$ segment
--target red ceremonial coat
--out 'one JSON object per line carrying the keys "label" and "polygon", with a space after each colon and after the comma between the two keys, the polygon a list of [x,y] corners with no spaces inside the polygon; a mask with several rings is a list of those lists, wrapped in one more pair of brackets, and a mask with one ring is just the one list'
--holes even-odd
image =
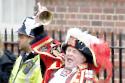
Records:
{"label": "red ceremonial coat", "polygon": [[[98,80],[94,72],[93,74],[87,72],[92,71],[94,70],[88,70],[88,68],[87,64],[83,64],[79,66],[78,67],[78,71],[77,69],[76,73],[72,74],[67,78],[65,83],[89,83],[87,82],[92,83],[98,83]],[[51,68],[48,68],[45,74],[44,78],[43,83],[48,83],[49,81],[53,76],[54,72],[55,72],[59,69],[64,67],[63,64],[61,64],[57,62],[53,63],[50,67]]]}

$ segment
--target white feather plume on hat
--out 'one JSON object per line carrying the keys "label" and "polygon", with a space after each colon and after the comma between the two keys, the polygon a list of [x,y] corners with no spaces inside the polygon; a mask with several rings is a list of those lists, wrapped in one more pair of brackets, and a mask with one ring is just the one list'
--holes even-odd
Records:
{"label": "white feather plume on hat", "polygon": [[65,43],[67,43],[70,37],[71,36],[85,43],[86,46],[90,47],[90,44],[96,43],[100,43],[102,41],[96,37],[89,34],[88,33],[87,31],[81,32],[83,31],[78,28],[72,28],[68,30],[66,38]]}

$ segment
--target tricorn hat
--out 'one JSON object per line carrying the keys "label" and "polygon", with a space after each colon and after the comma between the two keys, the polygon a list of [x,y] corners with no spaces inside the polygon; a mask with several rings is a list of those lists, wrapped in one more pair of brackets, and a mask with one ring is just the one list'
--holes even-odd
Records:
{"label": "tricorn hat", "polygon": [[69,46],[71,46],[75,48],[81,52],[87,59],[87,62],[93,64],[96,68],[97,66],[96,57],[94,52],[92,48],[91,49],[91,44],[96,43],[94,42],[98,43],[101,41],[96,37],[91,35],[86,32],[81,32],[83,31],[78,28],[72,28],[68,30],[67,34],[66,39],[62,46],[62,49],[65,53],[66,48]]}

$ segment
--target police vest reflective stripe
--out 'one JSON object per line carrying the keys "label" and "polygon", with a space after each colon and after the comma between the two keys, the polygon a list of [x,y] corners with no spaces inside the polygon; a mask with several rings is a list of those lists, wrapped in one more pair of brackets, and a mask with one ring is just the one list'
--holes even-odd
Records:
{"label": "police vest reflective stripe", "polygon": [[17,59],[13,69],[11,73],[10,80],[9,78],[9,83],[41,83],[42,82],[42,78],[40,64],[40,58],[39,55],[36,56],[33,58],[26,61],[20,66],[20,65],[22,58],[20,55],[18,59]]}

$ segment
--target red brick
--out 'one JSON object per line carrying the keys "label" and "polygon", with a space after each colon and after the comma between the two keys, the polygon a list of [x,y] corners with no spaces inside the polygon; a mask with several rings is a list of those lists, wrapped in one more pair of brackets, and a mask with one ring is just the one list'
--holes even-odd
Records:
{"label": "red brick", "polygon": [[88,19],[88,15],[82,15],[82,19]]}
{"label": "red brick", "polygon": [[74,0],[67,1],[63,0],[60,0],[66,3],[66,5],[71,6],[69,7],[78,6],[78,1]]}
{"label": "red brick", "polygon": [[119,78],[119,68],[114,68],[114,74],[115,78]]}
{"label": "red brick", "polygon": [[67,23],[67,25],[78,26],[79,25],[79,21],[77,20],[68,20]]}
{"label": "red brick", "polygon": [[125,83],[125,79],[124,80],[123,78],[122,83]]}
{"label": "red brick", "polygon": [[[122,71],[122,76],[125,82],[125,68],[123,68]],[[123,83],[125,83],[124,81]]]}
{"label": "red brick", "polygon": [[54,20],[52,20],[51,24],[56,24],[56,21]]}
{"label": "red brick", "polygon": [[116,22],[116,26],[119,27],[125,27],[125,22]]}
{"label": "red brick", "polygon": [[65,14],[65,19],[67,19],[72,18],[70,16],[72,15],[69,14]]}
{"label": "red brick", "polygon": [[[52,5],[53,7],[54,5],[59,5],[60,4],[60,1],[59,0],[55,0],[53,1],[53,0],[43,0],[43,1],[41,1],[42,4],[44,2],[45,4],[44,5],[47,5],[48,4],[48,5]],[[62,1],[61,1],[62,2]],[[63,3],[62,4],[63,4]]]}
{"label": "red brick", "polygon": [[104,21],[103,24],[103,26],[114,26],[114,22],[110,22]]}
{"label": "red brick", "polygon": [[115,80],[117,79],[114,79],[114,83],[119,83],[119,79]]}
{"label": "red brick", "polygon": [[121,15],[119,15],[118,18],[120,20],[125,20],[125,16]]}
{"label": "red brick", "polygon": [[93,15],[89,15],[89,18],[90,20],[93,19]]}
{"label": "red brick", "polygon": [[63,7],[59,6],[57,7],[56,8],[56,12],[66,12],[67,10],[67,8],[62,6]]}
{"label": "red brick", "polygon": [[98,15],[89,15],[89,19],[99,20],[100,18],[100,16]]}
{"label": "red brick", "polygon": [[100,18],[101,20],[105,20],[106,19],[106,15],[101,15]]}
{"label": "red brick", "polygon": [[[122,49],[123,56],[124,54],[125,56],[125,49]],[[123,58],[124,62],[125,61],[125,57],[124,55]],[[124,44],[123,47],[125,47]],[[124,41],[123,44],[125,43]]]}
{"label": "red brick", "polygon": [[114,15],[116,16],[113,16],[113,20],[118,20],[118,16]]}
{"label": "red brick", "polygon": [[80,21],[80,25],[83,26],[90,26],[90,21]]}
{"label": "red brick", "polygon": [[73,12],[78,12],[79,8],[78,10],[78,7],[69,7],[68,10],[68,12],[72,13]]}
{"label": "red brick", "polygon": [[64,18],[64,14],[54,14],[54,19],[63,19]]}
{"label": "red brick", "polygon": [[[125,1],[125,0],[115,0],[115,2],[119,3],[117,2],[121,3],[124,3]],[[114,0],[112,0],[112,1],[113,1]]]}
{"label": "red brick", "polygon": [[90,8],[86,8],[88,7],[84,8],[86,7],[80,7],[80,11],[78,12],[85,13],[89,13],[90,12]]}
{"label": "red brick", "polygon": [[104,8],[103,11],[103,13],[114,13],[114,8]]}
{"label": "red brick", "polygon": [[70,18],[72,19],[76,18],[76,14],[70,14]]}
{"label": "red brick", "polygon": [[93,13],[102,13],[102,9],[100,8],[92,8],[91,11]]}
{"label": "red brick", "polygon": [[[119,67],[119,61],[115,61],[114,66],[115,68]],[[125,61],[122,61],[122,68],[125,68]]]}
{"label": "red brick", "polygon": [[64,0],[57,0],[55,1],[51,0],[54,2],[58,2],[58,4],[53,5],[56,6],[54,5],[62,6],[66,5]]}
{"label": "red brick", "polygon": [[59,25],[66,25],[66,20],[56,20],[56,24]]}
{"label": "red brick", "polygon": [[[119,74],[120,76],[119,68],[114,68],[114,73],[115,79],[116,77],[119,81]],[[122,71],[122,78],[125,79],[125,68],[123,68]],[[124,82],[123,81],[123,83],[124,83]]]}
{"label": "red brick", "polygon": [[83,18],[83,14],[76,14],[76,18],[79,19],[83,19],[82,16]]}
{"label": "red brick", "polygon": [[121,8],[117,8],[116,11],[116,13],[121,14],[125,14],[125,9]]}
{"label": "red brick", "polygon": [[55,9],[57,9],[53,6],[47,6],[48,10],[52,11],[50,12],[55,12]]}
{"label": "red brick", "polygon": [[76,19],[76,17],[77,19],[76,14],[65,14],[65,19]]}
{"label": "red brick", "polygon": [[104,18],[106,18],[106,20],[112,20],[112,16],[110,15],[108,15]]}
{"label": "red brick", "polygon": [[92,21],[92,26],[102,26],[102,21]]}
{"label": "red brick", "polygon": [[95,15],[94,14],[93,19],[98,20],[100,19],[99,16],[100,15]]}

